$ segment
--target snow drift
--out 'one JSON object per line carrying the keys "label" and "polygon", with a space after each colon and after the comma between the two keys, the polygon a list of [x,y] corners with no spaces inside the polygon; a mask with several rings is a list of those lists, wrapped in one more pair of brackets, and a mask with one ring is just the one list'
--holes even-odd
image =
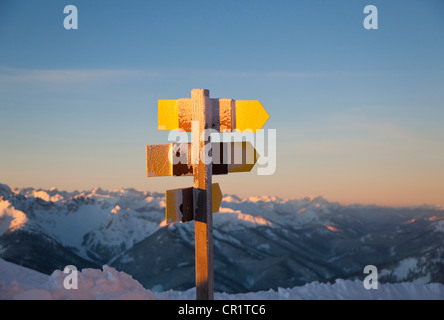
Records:
{"label": "snow drift", "polygon": [[[183,292],[170,290],[166,292],[153,293],[149,290],[144,289],[140,283],[124,272],[119,272],[113,268],[104,265],[103,270],[93,269],[85,269],[78,273],[78,289],[65,289],[63,283],[67,275],[60,270],[54,271],[52,275],[48,276],[29,269],[18,266],[0,259],[0,299],[30,300],[34,299],[43,300],[107,300],[111,299],[140,300],[172,299],[190,300],[195,299],[195,288]],[[361,281],[347,281],[339,279],[334,283],[323,284],[316,282],[299,287],[238,294],[215,293],[215,299],[232,300],[278,300],[315,299],[319,300],[334,299],[424,299],[431,300],[444,299],[444,284],[431,284],[423,285],[410,283],[392,284],[381,285],[378,290],[365,290]]]}

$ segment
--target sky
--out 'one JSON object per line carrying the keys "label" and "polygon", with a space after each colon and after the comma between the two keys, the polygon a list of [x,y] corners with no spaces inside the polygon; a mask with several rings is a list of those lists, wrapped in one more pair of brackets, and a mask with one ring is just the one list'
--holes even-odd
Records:
{"label": "sky", "polygon": [[[322,196],[331,201],[398,206],[426,204],[444,205],[444,2],[440,0],[384,1],[371,0],[231,1],[149,1],[1,0],[0,5],[0,182],[16,187],[56,188],[66,190],[133,188],[157,192],[192,186],[192,177],[146,177],[145,145],[169,143],[168,132],[157,130],[157,100],[187,98],[194,88],[210,89],[210,97],[260,101],[270,116],[263,129],[276,129],[276,171],[270,175],[258,175],[257,165],[251,172],[217,176],[212,180],[219,183],[223,193],[244,196],[265,195],[292,198]],[[64,29],[64,8],[72,4],[78,9],[78,29]],[[366,5],[377,6],[378,29],[365,29],[363,21],[369,15],[363,12]]]}

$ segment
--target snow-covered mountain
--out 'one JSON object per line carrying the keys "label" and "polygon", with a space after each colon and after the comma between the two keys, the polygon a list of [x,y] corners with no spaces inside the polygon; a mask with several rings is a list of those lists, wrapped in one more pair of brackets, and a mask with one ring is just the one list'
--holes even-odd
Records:
{"label": "snow-covered mountain", "polygon": [[[370,264],[378,267],[380,282],[444,282],[444,209],[434,206],[396,208],[362,205],[343,205],[327,201],[323,197],[286,200],[273,197],[251,197],[244,200],[232,195],[223,197],[220,212],[214,214],[215,290],[222,292],[246,292],[298,286],[315,281],[325,282],[337,279],[364,279],[363,268]],[[147,288],[155,291],[184,290],[194,287],[194,223],[189,223],[166,226],[164,222],[165,195],[129,189],[106,191],[99,188],[83,192],[69,192],[28,188],[19,189],[0,184],[0,258],[49,274],[68,265],[74,265],[78,268],[100,268],[105,264],[129,274]]]}

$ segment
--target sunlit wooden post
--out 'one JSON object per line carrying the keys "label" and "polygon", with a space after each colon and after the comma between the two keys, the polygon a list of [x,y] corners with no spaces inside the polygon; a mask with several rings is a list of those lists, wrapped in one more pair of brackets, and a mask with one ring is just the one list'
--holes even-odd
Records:
{"label": "sunlit wooden post", "polygon": [[212,121],[211,102],[209,96],[209,91],[205,89],[193,89],[191,92],[192,108],[192,138],[191,155],[193,167],[194,185],[193,196],[195,215],[195,266],[196,288],[196,300],[212,300],[214,297],[214,279],[213,256],[213,232],[212,209],[212,161],[208,153],[211,147],[210,137],[205,137],[205,129],[212,128]]}

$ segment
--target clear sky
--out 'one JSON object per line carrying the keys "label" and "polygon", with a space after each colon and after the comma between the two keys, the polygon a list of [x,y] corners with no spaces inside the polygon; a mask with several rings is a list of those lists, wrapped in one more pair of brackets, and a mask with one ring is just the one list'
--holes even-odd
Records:
{"label": "clear sky", "polygon": [[[389,205],[444,204],[444,0],[411,0],[263,1],[259,0],[213,1],[152,1],[0,0],[0,182],[19,187],[34,187],[84,190],[99,186],[108,189],[123,187],[162,192],[166,189],[192,186],[192,177],[146,178],[145,144],[167,144],[168,132],[157,131],[157,100],[189,97],[192,88],[209,88],[211,97],[259,100],[271,116],[264,128],[277,130],[277,169],[275,175],[259,176],[255,171],[215,177],[224,194],[253,195],[274,195],[287,198],[321,195],[332,201]],[[66,30],[63,25],[65,6],[72,4],[78,8],[78,30]],[[372,4],[378,8],[378,30],[366,30],[363,25],[365,6]]]}

